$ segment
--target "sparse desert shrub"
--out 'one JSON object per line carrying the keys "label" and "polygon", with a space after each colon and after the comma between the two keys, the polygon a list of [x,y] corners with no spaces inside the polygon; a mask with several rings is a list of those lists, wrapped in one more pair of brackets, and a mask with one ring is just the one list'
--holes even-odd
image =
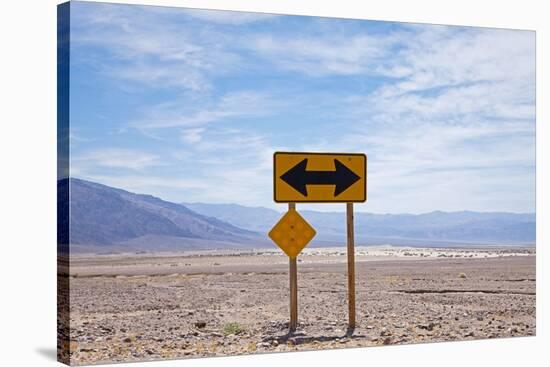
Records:
{"label": "sparse desert shrub", "polygon": [[242,333],[245,329],[243,326],[236,322],[231,322],[226,324],[225,323],[223,330],[224,335],[229,335],[233,334],[236,335]]}
{"label": "sparse desert shrub", "polygon": [[465,279],[467,277],[465,273],[459,273],[458,277],[462,279]]}

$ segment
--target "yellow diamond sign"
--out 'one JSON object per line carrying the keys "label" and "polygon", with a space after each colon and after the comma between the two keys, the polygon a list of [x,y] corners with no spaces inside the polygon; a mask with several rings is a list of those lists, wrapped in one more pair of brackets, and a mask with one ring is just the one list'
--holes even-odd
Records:
{"label": "yellow diamond sign", "polygon": [[295,258],[306,246],[316,234],[316,232],[306,220],[294,209],[290,209],[271,230],[268,235],[290,258]]}

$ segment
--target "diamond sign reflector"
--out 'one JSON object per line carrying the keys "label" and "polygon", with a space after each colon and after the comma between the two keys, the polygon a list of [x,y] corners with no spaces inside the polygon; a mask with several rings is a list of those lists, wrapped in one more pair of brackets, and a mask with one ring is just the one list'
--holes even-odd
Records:
{"label": "diamond sign reflector", "polygon": [[268,234],[271,239],[291,258],[295,258],[306,246],[316,234],[316,231],[311,226],[295,209],[291,209],[284,215]]}

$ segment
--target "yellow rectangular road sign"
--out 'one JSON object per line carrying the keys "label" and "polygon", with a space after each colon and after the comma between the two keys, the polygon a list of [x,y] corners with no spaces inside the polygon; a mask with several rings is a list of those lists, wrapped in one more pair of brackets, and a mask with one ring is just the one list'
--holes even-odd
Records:
{"label": "yellow rectangular road sign", "polygon": [[292,202],[363,202],[367,200],[366,187],[366,165],[367,158],[365,154],[349,153],[324,153],[274,152],[274,200],[281,203]]}

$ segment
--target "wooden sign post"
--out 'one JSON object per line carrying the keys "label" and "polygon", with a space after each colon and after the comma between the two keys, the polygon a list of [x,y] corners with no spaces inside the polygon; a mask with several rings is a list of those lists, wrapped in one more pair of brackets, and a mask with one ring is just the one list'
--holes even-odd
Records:
{"label": "wooden sign post", "polygon": [[[290,292],[290,320],[289,327],[290,331],[295,331],[297,327],[298,311],[297,298],[298,300],[297,291],[297,262],[296,257],[289,257],[289,268],[290,282],[289,286]],[[295,203],[289,203],[288,206],[289,211],[291,210],[295,210]]]}
{"label": "wooden sign post", "polygon": [[348,326],[350,330],[355,329],[355,272],[354,249],[354,226],[353,203],[346,203],[347,227],[347,252],[348,274],[348,297],[349,319]]}
{"label": "wooden sign post", "polygon": [[289,328],[291,332],[296,331],[298,310],[297,301],[297,262],[296,257],[315,235],[315,230],[297,212],[295,207],[297,202],[321,203],[346,203],[347,235],[348,309],[349,307],[348,331],[352,332],[356,325],[355,294],[355,271],[354,226],[353,202],[366,202],[367,198],[366,182],[367,178],[367,158],[365,154],[351,153],[317,153],[295,152],[274,152],[274,201],[280,203],[288,203],[288,211],[270,231],[268,236],[289,256],[290,294],[290,317]]}

